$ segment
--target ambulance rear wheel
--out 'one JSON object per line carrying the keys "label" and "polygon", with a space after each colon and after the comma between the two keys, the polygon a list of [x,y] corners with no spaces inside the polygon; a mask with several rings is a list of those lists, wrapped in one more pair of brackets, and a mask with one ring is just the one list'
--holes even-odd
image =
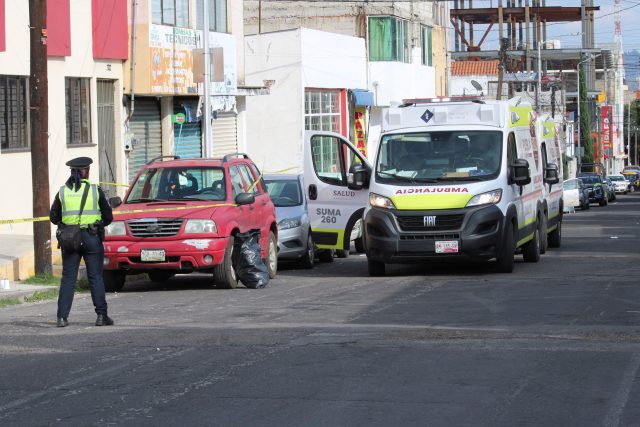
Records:
{"label": "ambulance rear wheel", "polygon": [[533,239],[528,242],[524,245],[522,249],[523,257],[524,261],[533,263],[538,262],[540,258],[541,240],[541,236],[540,223],[537,221],[535,230],[533,234]]}
{"label": "ambulance rear wheel", "polygon": [[546,215],[542,217],[542,223],[540,227],[542,231],[540,234],[541,241],[540,242],[540,253],[542,254],[546,253],[548,246],[548,236],[547,232],[548,222]]}
{"label": "ambulance rear wheel", "polygon": [[559,248],[561,245],[561,235],[562,221],[558,221],[557,228],[549,234],[549,246],[552,248]]}
{"label": "ambulance rear wheel", "polygon": [[347,258],[349,255],[349,250],[347,249],[343,250],[337,250],[336,253],[337,257],[340,258]]}
{"label": "ambulance rear wheel", "polygon": [[368,271],[370,276],[373,277],[380,277],[385,276],[386,272],[386,270],[385,263],[380,261],[376,261],[369,259],[368,260]]}
{"label": "ambulance rear wheel", "polygon": [[324,262],[333,262],[334,260],[335,250],[331,249],[322,249],[317,251],[317,254],[319,261]]}

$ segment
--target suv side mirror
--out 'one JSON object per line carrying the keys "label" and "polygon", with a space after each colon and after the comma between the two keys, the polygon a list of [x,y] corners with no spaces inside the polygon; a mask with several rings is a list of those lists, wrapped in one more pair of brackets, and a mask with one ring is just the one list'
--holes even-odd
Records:
{"label": "suv side mirror", "polygon": [[359,190],[364,188],[368,188],[369,184],[369,172],[367,168],[362,165],[351,167],[352,171],[347,175],[347,185],[349,189],[355,190]]}
{"label": "suv side mirror", "polygon": [[237,195],[235,199],[235,203],[238,205],[244,205],[253,204],[255,201],[255,197],[253,194],[249,193],[241,193]]}
{"label": "suv side mirror", "polygon": [[510,166],[510,183],[515,184],[522,187],[530,183],[531,179],[529,165],[528,161],[524,159],[516,159]]}
{"label": "suv side mirror", "polygon": [[119,196],[115,196],[108,199],[110,206],[113,208],[120,206],[122,204],[122,200]]}
{"label": "suv side mirror", "polygon": [[553,184],[557,184],[559,182],[558,167],[556,164],[552,163],[548,163],[545,168],[544,171],[544,182],[551,185]]}

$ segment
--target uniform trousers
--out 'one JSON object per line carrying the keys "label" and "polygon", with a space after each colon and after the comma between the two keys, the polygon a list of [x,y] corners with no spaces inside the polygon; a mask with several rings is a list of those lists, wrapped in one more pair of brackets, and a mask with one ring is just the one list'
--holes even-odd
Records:
{"label": "uniform trousers", "polygon": [[70,312],[74,296],[80,261],[82,257],[85,263],[94,307],[97,314],[107,315],[107,304],[105,294],[105,288],[103,278],[103,268],[104,248],[102,242],[98,236],[92,234],[87,230],[83,229],[81,233],[82,245],[79,251],[62,251],[62,257],[63,267],[60,290],[58,300],[58,306],[57,317],[66,319]]}

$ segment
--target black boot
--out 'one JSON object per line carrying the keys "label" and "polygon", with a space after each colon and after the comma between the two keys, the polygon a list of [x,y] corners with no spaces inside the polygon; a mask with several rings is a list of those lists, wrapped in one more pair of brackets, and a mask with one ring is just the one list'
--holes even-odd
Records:
{"label": "black boot", "polygon": [[66,318],[58,318],[57,321],[57,327],[64,327],[68,326],[68,322]]}
{"label": "black boot", "polygon": [[104,314],[98,314],[97,317],[95,324],[97,326],[109,326],[114,324],[114,322],[108,315]]}

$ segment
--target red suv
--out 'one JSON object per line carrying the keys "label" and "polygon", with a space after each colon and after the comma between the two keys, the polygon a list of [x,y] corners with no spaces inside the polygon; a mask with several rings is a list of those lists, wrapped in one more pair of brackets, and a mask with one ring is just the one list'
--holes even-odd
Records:
{"label": "red suv", "polygon": [[166,281],[177,273],[212,272],[214,284],[222,288],[236,288],[238,281],[233,265],[234,235],[259,228],[261,253],[269,270],[270,277],[274,279],[277,269],[277,226],[274,207],[258,169],[246,154],[232,154],[220,159],[182,159],[172,156],[171,160],[155,159],[142,168],[129,188],[123,201],[117,197],[110,200],[114,208],[114,221],[105,229],[104,277],[106,290],[110,292],[122,290],[127,274],[147,273],[151,280],[158,282]]}

